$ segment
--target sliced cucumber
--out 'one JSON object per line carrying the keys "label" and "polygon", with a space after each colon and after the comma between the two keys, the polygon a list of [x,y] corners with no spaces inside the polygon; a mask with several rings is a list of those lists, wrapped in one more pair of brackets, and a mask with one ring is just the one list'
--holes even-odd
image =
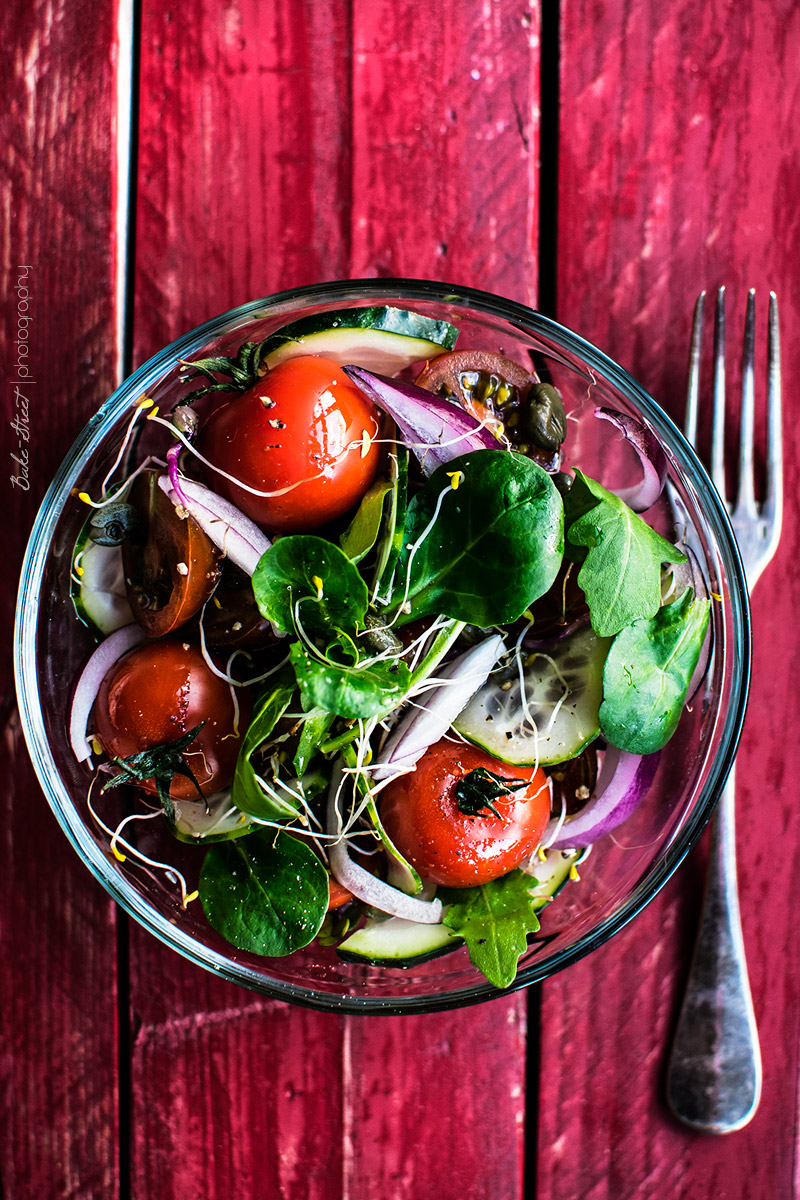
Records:
{"label": "sliced cucumber", "polygon": [[179,840],[189,843],[208,843],[234,839],[250,832],[254,824],[253,818],[232,805],[230,789],[209,798],[208,809],[200,800],[174,800],[175,824],[171,831]]}
{"label": "sliced cucumber", "polygon": [[[463,943],[462,937],[444,925],[426,925],[394,917],[368,919],[363,927],[355,931],[339,945],[337,952],[344,961],[366,963],[376,966],[392,966],[405,969],[416,966],[453,950]],[[531,889],[535,897],[534,906],[537,911],[548,905],[568,880],[571,866],[580,858],[581,850],[551,851],[546,852],[546,859],[542,862],[534,860],[531,870],[535,875],[535,886]]]}
{"label": "sliced cucumber", "polygon": [[97,636],[104,637],[121,627],[131,623],[134,618],[127,600],[121,546],[102,546],[92,541],[88,534],[89,526],[87,521],[76,544],[72,564],[71,596],[77,615]]}
{"label": "sliced cucumber", "polygon": [[443,925],[427,925],[394,917],[382,920],[369,919],[363,927],[357,930],[341,943],[337,951],[342,959],[349,962],[366,962],[372,965],[406,968],[415,966],[448,952],[463,943],[461,937]]}
{"label": "sliced cucumber", "polygon": [[578,850],[561,851],[557,850],[548,850],[544,862],[534,858],[529,869],[535,877],[536,885],[532,890],[535,897],[534,907],[538,911],[551,902],[568,880],[571,867],[580,858],[582,851]]}
{"label": "sliced cucumber", "polygon": [[513,666],[497,674],[493,680],[478,691],[456,720],[455,727],[462,736],[479,745],[500,760],[516,765],[551,764],[565,761],[575,756],[599,734],[598,710],[602,699],[602,675],[611,639],[598,637],[588,625],[552,646],[547,653],[537,652],[527,657],[523,670],[527,713],[523,705],[518,669]]}
{"label": "sliced cucumber", "polygon": [[305,354],[323,355],[343,365],[355,364],[373,372],[391,376],[411,365],[452,349],[458,336],[458,330],[447,322],[427,317],[404,309],[372,306],[317,314],[299,320],[277,331],[268,338],[264,363],[271,369],[287,359]]}

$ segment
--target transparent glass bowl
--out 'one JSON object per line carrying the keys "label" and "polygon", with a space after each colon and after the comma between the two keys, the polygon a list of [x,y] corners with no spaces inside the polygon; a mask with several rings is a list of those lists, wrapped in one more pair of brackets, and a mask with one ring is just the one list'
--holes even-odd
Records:
{"label": "transparent glass bowl", "polygon": [[[611,487],[638,479],[638,461],[611,424],[592,415],[599,404],[643,418],[662,444],[669,462],[669,486],[646,519],[669,538],[684,534],[711,593],[712,645],[707,676],[662,755],[654,785],[632,818],[597,845],[581,870],[581,882],[568,884],[542,915],[542,926],[523,957],[513,989],[540,981],[597,948],[650,902],[700,835],[734,758],[746,706],[750,663],[749,609],[741,562],[724,507],[695,454],[673,423],[629,374],[580,337],[523,306],[485,293],[414,280],[368,280],[331,283],[288,291],[239,307],[200,326],[155,355],[120,386],[81,432],[49,488],[33,528],[22,571],[15,641],[17,684],[23,727],[40,783],[65,833],[86,865],[126,911],[169,946],[218,975],[268,995],[317,1008],[350,1012],[420,1012],[472,1004],[501,994],[471,965],[463,947],[413,969],[383,968],[341,962],[333,948],[309,947],[286,958],[268,959],[235,950],[207,925],[199,901],[181,909],[179,891],[158,872],[149,872],[130,858],[118,863],[86,807],[91,768],[74,760],[65,727],[71,688],[94,642],[76,618],[69,593],[72,550],[87,513],[72,491],[95,487],[115,458],[134,402],[146,395],[167,410],[185,390],[178,384],[178,361],[212,353],[229,354],[303,314],[366,304],[394,304],[448,319],[461,330],[458,347],[498,350],[535,367],[561,390],[570,417],[565,459]],[[135,823],[127,832],[144,854],[180,867],[192,888],[205,851],[176,842],[160,820]],[[104,813],[112,824],[123,788],[103,797]],[[140,448],[157,431],[159,453],[164,453],[164,431],[150,425]]]}

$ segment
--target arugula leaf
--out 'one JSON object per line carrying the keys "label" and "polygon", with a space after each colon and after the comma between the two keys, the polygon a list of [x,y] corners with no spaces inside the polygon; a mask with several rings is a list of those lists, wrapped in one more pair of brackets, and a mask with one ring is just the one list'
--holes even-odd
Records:
{"label": "arugula leaf", "polygon": [[308,845],[282,831],[264,829],[252,833],[243,839],[215,844],[208,850],[200,876],[199,889],[203,910],[211,926],[238,949],[268,956],[284,956],[306,945],[314,938],[326,915],[329,893],[327,869]]}
{"label": "arugula leaf", "polygon": [[271,819],[293,817],[300,811],[288,798],[288,793],[280,801],[267,795],[258,780],[251,759],[254,752],[267,742],[281,716],[289,704],[296,690],[296,682],[288,669],[281,672],[257,699],[251,720],[245,733],[238,757],[231,789],[232,803],[243,812],[262,819]]}
{"label": "arugula leaf", "polygon": [[508,987],[516,977],[518,960],[527,948],[527,936],[540,928],[534,905],[536,901],[533,892],[537,881],[519,869],[484,885],[466,889],[440,889],[438,893],[447,906],[442,923],[465,938],[472,963],[497,987]]}
{"label": "arugula leaf", "polygon": [[[512,622],[553,584],[563,555],[563,504],[550,476],[532,460],[504,450],[482,450],[455,459],[437,468],[409,505],[403,547],[392,603],[412,599],[412,612],[399,623],[427,615],[441,614],[483,627]],[[403,596],[408,579],[408,597]]]}
{"label": "arugula leaf", "polygon": [[295,629],[295,606],[299,603],[300,620],[307,633],[328,637],[332,629],[344,628],[353,629],[363,620],[368,605],[368,590],[356,566],[338,546],[314,535],[292,535],[279,539],[261,558],[252,579],[255,599],[262,614],[287,633]]}
{"label": "arugula leaf", "polygon": [[363,497],[352,521],[340,538],[340,545],[347,558],[354,563],[360,562],[374,546],[380,533],[383,519],[386,494],[392,491],[393,485],[391,481],[382,480],[374,483]]}
{"label": "arugula leaf", "polygon": [[688,588],[677,601],[660,609],[653,618],[634,622],[619,633],[612,644],[605,664],[603,677],[604,699],[599,712],[602,733],[611,744],[631,753],[646,755],[662,748],[673,734],[681,716],[691,679],[699,658],[709,621],[709,604],[707,600],[694,600],[692,589]]}
{"label": "arugula leaf", "polygon": [[654,617],[661,604],[660,576],[662,562],[686,562],[685,555],[655,531],[616,496],[576,469],[574,484],[567,494],[566,509],[566,534],[568,547],[585,547],[587,552],[576,581],[586,595],[592,626],[599,636],[613,636],[633,621]]}
{"label": "arugula leaf", "polygon": [[302,643],[297,642],[291,647],[290,656],[301,691],[303,705],[307,708],[318,708],[346,718],[382,716],[400,703],[411,684],[411,676],[408,666],[402,662],[380,662],[367,666],[338,664],[313,657]]}

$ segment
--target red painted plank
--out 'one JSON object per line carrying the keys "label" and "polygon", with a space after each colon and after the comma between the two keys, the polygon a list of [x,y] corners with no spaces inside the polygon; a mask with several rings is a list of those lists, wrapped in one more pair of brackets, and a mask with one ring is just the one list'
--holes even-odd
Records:
{"label": "red painted plank", "polygon": [[[526,7],[452,0],[424,19],[411,5],[355,7],[351,75],[349,5],[337,0],[324,4],[240,3],[223,12],[195,3],[176,20],[153,4],[143,12],[135,344],[139,360],[183,329],[234,302],[313,279],[392,272],[451,277],[525,297],[532,294],[536,143],[535,98],[537,21]],[[389,1195],[518,1196],[521,1189],[524,997],[445,1016],[401,1019],[338,1018],[261,1002],[192,968],[134,927],[131,934],[131,998],[134,1025],[132,1186],[134,1196],[229,1196],[233,1168],[255,1195],[324,1197]],[[458,179],[476,145],[506,204],[495,225],[483,221],[481,179]],[[435,165],[428,142],[453,97],[458,105],[444,174]],[[399,141],[415,165],[414,203],[397,173]],[[420,115],[405,129],[405,108],[385,99],[403,85]],[[482,1136],[487,1111],[492,1113],[491,1150]],[[381,108],[382,133],[369,115]]]}
{"label": "red painted plank", "polygon": [[[35,513],[60,458],[85,420],[113,388],[114,342],[112,207],[114,74],[112,64],[115,11],[113,3],[65,6],[43,2],[5,4],[0,20],[5,100],[0,126],[2,140],[0,254],[6,314],[0,334],[0,356],[4,362],[3,415],[4,562],[14,580]],[[117,1149],[115,916],[112,903],[82,867],[57,826],[30,768],[14,703],[11,664],[12,588],[0,597],[2,628],[2,838],[0,842],[3,1039],[0,1060],[2,1141],[0,1167],[4,1196],[94,1197],[114,1195],[118,1180]],[[27,487],[10,479],[25,480],[19,460],[27,457]],[[19,330],[30,353],[20,357]]]}
{"label": "red painted plank", "polygon": [[[681,409],[691,305],[700,287],[728,282],[733,331],[740,329],[745,286],[760,288],[762,323],[768,286],[784,300],[787,464],[797,457],[798,402],[790,383],[800,371],[800,342],[790,306],[799,284],[798,225],[787,196],[798,192],[800,142],[793,117],[800,18],[795,5],[760,2],[744,9],[681,3],[589,4],[568,0],[562,16],[562,84],[558,316],[629,366],[675,416]],[[791,897],[800,827],[786,748],[797,744],[800,708],[794,683],[800,663],[797,637],[787,625],[787,601],[798,581],[798,500],[790,480],[783,544],[754,596],[755,650],[753,697],[739,762],[739,855],[745,934],[765,1061],[764,1094],[758,1114],[746,1130],[721,1138],[694,1134],[674,1122],[663,1105],[663,1075],[695,929],[702,863],[696,855],[643,916],[600,951],[545,986],[538,1174],[541,1194],[553,1197],[677,1197],[793,1195],[797,1137],[798,1047],[796,1000],[800,963]]]}
{"label": "red painted plank", "polygon": [[[353,175],[351,223],[351,271],[352,275],[406,275],[436,278],[490,289],[528,302],[536,295],[535,246],[538,210],[538,8],[532,5],[454,0],[426,7],[378,1],[353,8]],[[345,1078],[345,1113],[353,1128],[346,1194],[354,1200],[371,1200],[373,1196],[514,1197],[521,1196],[525,1095],[525,997],[517,995],[477,1009],[420,1018],[368,1022],[348,1020],[349,1069]]]}
{"label": "red painted plank", "polygon": [[511,1199],[522,1195],[523,1141],[525,1114],[524,1072],[526,1032],[524,1001],[518,998],[493,1001],[470,1011],[384,1019],[349,1018],[345,1042],[345,1088],[344,1095],[345,1183],[342,1195],[356,1198],[381,1196],[404,1200],[433,1196],[449,1200],[485,1200],[489,1195]]}
{"label": "red painted plank", "polygon": [[[346,241],[341,226],[348,191],[346,8],[340,3],[241,0],[225,7],[199,1],[177,9],[146,2],[142,15],[141,91],[135,283],[134,359],[141,361],[182,331],[235,304],[279,289],[346,274]],[[234,1179],[241,1195],[324,1200],[339,1194],[342,1175],[341,1129],[342,1019],[270,1003],[191,966],[135,926],[131,930],[132,1088],[132,1196],[229,1200]]]}
{"label": "red painted plank", "polygon": [[352,274],[441,279],[486,289],[530,303],[535,296],[538,201],[538,86],[539,6],[534,3],[509,3],[505,0],[452,0],[432,6],[377,1],[354,9],[353,145]]}
{"label": "red painted plank", "polygon": [[346,207],[349,195],[349,145],[347,88],[347,5],[338,0],[315,3],[310,0],[239,0],[222,6],[210,0],[195,0],[185,6],[144,3],[142,19],[134,360],[141,362],[170,339],[230,307],[288,287],[347,276]]}

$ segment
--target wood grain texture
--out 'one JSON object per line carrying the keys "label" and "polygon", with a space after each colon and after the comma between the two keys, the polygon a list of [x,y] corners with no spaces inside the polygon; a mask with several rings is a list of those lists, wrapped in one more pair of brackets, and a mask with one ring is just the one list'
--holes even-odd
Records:
{"label": "wood grain texture", "polygon": [[798,287],[798,224],[795,206],[786,202],[800,187],[800,144],[793,115],[797,100],[800,15],[795,5],[759,3],[749,6],[632,3],[625,6],[569,1],[563,6],[558,273],[558,316],[630,368],[675,417],[681,415],[691,307],[699,288],[729,284],[729,338],[738,342],[747,285],[761,291],[761,337],[769,286],[783,299],[788,501],[782,546],[756,591],[753,605],[755,648],[752,700],[739,761],[739,857],[745,936],[765,1061],[763,1099],[751,1125],[725,1138],[694,1134],[674,1122],[663,1105],[663,1075],[693,940],[701,889],[702,853],[695,855],[642,916],[595,955],[544,986],[538,1179],[541,1193],[556,1200],[672,1196],[689,1198],[791,1196],[795,1186],[798,1056],[796,984],[800,970],[792,897],[800,828],[790,769],[800,718],[795,679],[800,662],[796,634],[787,628],[787,600],[798,584],[798,502],[790,471],[797,452],[797,402],[792,382],[800,370],[800,343],[791,300]]}
{"label": "wood grain texture", "polygon": [[137,364],[179,334],[234,305],[293,286],[347,276],[347,208],[349,197],[349,6],[341,0],[239,0],[223,6],[212,0],[193,0],[189,5],[144,3],[142,13],[139,124],[134,360]]}
{"label": "wood grain texture", "polygon": [[354,7],[351,256],[351,274],[440,279],[485,288],[532,304],[535,296],[538,193],[539,104],[538,99],[539,5],[498,0],[448,0],[430,7],[378,0]]}
{"label": "wood grain texture", "polygon": [[[0,19],[5,101],[0,126],[4,150],[0,164],[0,268],[5,306],[0,336],[2,361],[4,536],[5,564],[12,580],[16,577],[34,515],[58,462],[85,420],[113,388],[114,349],[112,204],[114,4],[108,3],[61,5],[46,2],[5,4]],[[0,929],[2,1036],[0,1055],[0,1171],[3,1195],[10,1198],[112,1196],[117,1189],[116,996],[116,919],[112,903],[73,854],[48,808],[29,763],[16,714],[11,667],[13,584],[0,597],[3,738],[1,747]],[[28,454],[28,489],[9,481],[24,474],[18,460]],[[27,334],[28,356],[19,357],[18,329]],[[19,327],[19,316],[33,318]]]}
{"label": "wood grain texture", "polygon": [[[177,11],[146,4],[143,10],[134,354],[139,361],[186,327],[243,299],[316,279],[393,273],[449,277],[530,297],[534,290],[537,24],[528,5],[450,1],[433,14],[435,31],[412,6],[353,6],[344,3],[274,3],[192,6]],[[131,931],[132,1081],[132,1196],[228,1196],[234,1166],[245,1195],[365,1199],[377,1196],[520,1196],[524,1113],[524,997],[450,1015],[399,1019],[339,1018],[262,1002],[189,966],[134,927]],[[484,229],[480,180],[458,178],[476,154],[508,191],[507,212]],[[406,125],[406,106],[390,103],[401,83],[419,115]],[[413,196],[398,169],[400,159],[417,165]],[[458,97],[454,136],[445,136],[452,96]],[[475,1135],[492,1112],[491,1140]],[[471,71],[488,72],[480,88]]]}

